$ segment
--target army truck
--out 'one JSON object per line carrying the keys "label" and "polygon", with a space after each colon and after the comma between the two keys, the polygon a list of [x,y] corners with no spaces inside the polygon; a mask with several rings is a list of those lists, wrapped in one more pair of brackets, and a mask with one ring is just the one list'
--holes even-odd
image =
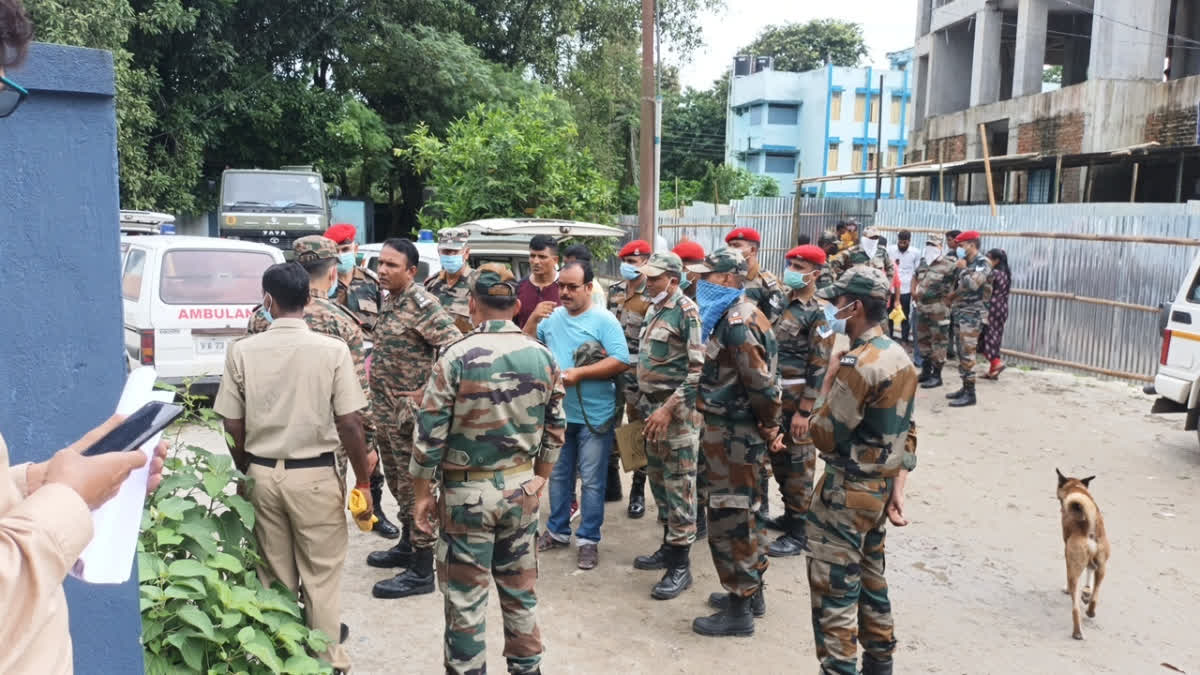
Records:
{"label": "army truck", "polygon": [[279,170],[229,169],[222,173],[218,219],[221,237],[263,243],[282,249],[290,259],[292,253],[292,244],[295,239],[312,234],[321,234],[329,227],[331,215],[329,197],[323,177],[310,166],[286,166]]}

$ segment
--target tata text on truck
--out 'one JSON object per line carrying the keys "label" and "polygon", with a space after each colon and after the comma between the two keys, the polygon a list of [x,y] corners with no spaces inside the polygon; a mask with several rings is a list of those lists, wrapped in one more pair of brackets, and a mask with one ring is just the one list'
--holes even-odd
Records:
{"label": "tata text on truck", "polygon": [[300,237],[323,233],[330,225],[331,212],[326,186],[321,175],[308,166],[292,166],[278,170],[230,169],[222,172],[219,212],[220,237],[263,243],[283,250],[289,259],[292,254],[292,243]]}

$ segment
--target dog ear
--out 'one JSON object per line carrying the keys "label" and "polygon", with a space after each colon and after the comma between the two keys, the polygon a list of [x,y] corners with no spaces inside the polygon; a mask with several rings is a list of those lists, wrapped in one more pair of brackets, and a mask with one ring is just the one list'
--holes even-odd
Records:
{"label": "dog ear", "polygon": [[1094,475],[1081,479],[1081,481],[1080,481],[1085,487],[1089,487],[1089,483],[1096,477]]}
{"label": "dog ear", "polygon": [[1058,486],[1061,487],[1066,483],[1068,479],[1062,474],[1060,470],[1056,468],[1056,472],[1058,480]]}

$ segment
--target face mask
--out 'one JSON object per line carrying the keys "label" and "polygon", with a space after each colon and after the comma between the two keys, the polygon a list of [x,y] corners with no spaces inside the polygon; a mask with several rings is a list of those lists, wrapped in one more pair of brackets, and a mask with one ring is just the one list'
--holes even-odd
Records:
{"label": "face mask", "polygon": [[956,250],[957,257],[962,258],[966,258],[967,254],[966,250],[962,247],[958,247]]}
{"label": "face mask", "polygon": [[450,274],[456,274],[463,266],[463,255],[452,255],[440,254],[440,264],[443,270]]}
{"label": "face mask", "polygon": [[869,257],[873,257],[878,247],[879,243],[878,239],[863,238],[861,244],[862,248]]}
{"label": "face mask", "polygon": [[268,324],[272,324],[274,320],[273,315],[267,307],[265,301],[261,306],[261,310],[264,317]]}
{"label": "face mask", "polygon": [[356,265],[361,265],[365,258],[364,254],[360,252],[355,254],[355,261]]}
{"label": "face mask", "polygon": [[346,274],[353,270],[355,263],[355,252],[344,252],[339,255],[339,261],[337,266],[339,274]]}
{"label": "face mask", "polygon": [[785,285],[795,290],[800,290],[808,285],[807,274],[789,268],[785,270],[783,280]]}
{"label": "face mask", "polygon": [[697,302],[700,308],[702,323],[702,341],[706,341],[717,323],[728,307],[742,295],[742,290],[737,288],[730,288],[702,280],[697,283]]}
{"label": "face mask", "polygon": [[635,280],[640,276],[640,272],[638,268],[631,264],[622,262],[620,266],[620,275],[626,280],[631,281]]}
{"label": "face mask", "polygon": [[328,298],[334,298],[337,296],[338,288],[336,284],[330,286],[328,293]]}
{"label": "face mask", "polygon": [[691,281],[685,276],[680,279],[679,286],[680,290],[685,290],[691,286]]}
{"label": "face mask", "polygon": [[826,323],[829,329],[835,332],[845,334],[847,329],[846,324],[847,319],[841,318],[837,318],[837,314],[843,309],[849,308],[852,304],[839,308],[831,304],[824,305],[824,312]]}
{"label": "face mask", "polygon": [[652,304],[658,304],[662,302],[667,298],[669,294],[669,290],[664,290],[652,298]]}
{"label": "face mask", "polygon": [[937,247],[927,246],[924,253],[924,260],[926,264],[932,264],[940,255],[940,251]]}

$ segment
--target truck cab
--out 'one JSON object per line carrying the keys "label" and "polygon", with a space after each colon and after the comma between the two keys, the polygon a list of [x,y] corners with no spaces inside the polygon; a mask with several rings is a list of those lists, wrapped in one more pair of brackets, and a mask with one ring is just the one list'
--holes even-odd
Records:
{"label": "truck cab", "polygon": [[292,243],[300,237],[324,233],[329,226],[331,217],[330,204],[326,186],[321,175],[310,166],[292,166],[278,170],[230,169],[222,173],[218,217],[221,237],[262,243],[283,250],[289,260],[292,255]]}

